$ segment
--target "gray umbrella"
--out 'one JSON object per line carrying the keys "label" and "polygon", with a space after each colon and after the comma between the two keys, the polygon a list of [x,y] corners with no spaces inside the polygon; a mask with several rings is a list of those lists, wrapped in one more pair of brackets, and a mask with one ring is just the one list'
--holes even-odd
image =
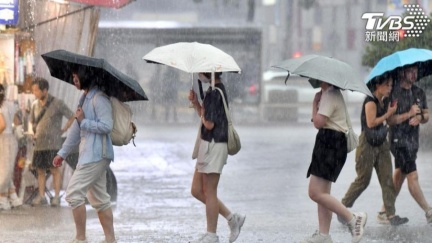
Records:
{"label": "gray umbrella", "polygon": [[148,100],[148,99],[143,89],[137,81],[124,74],[115,68],[103,59],[95,58],[82,55],[63,50],[56,50],[41,55],[48,66],[51,76],[72,84],[73,84],[71,71],[75,68],[79,66],[85,67],[88,71],[96,80],[95,80],[107,95],[115,97],[121,101],[125,102],[127,101]]}
{"label": "gray umbrella", "polygon": [[279,64],[273,66],[271,67],[283,69],[288,71],[287,80],[290,74],[294,74],[311,79],[311,84],[315,84],[314,80],[318,80],[326,82],[345,90],[357,91],[372,97],[371,92],[360,78],[360,76],[349,64],[330,57],[315,55],[307,55],[299,58],[288,59]]}

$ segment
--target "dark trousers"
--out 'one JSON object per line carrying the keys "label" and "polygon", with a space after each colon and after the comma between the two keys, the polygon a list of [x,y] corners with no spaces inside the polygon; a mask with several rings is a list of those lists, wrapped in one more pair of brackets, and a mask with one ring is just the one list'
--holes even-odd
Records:
{"label": "dark trousers", "polygon": [[372,172],[374,167],[381,187],[383,200],[387,215],[395,215],[395,203],[396,195],[392,177],[392,163],[388,140],[386,140],[381,146],[373,146],[368,143],[367,142],[363,131],[359,139],[359,145],[356,150],[356,168],[357,176],[353,183],[352,183],[341,202],[347,207],[352,207],[355,201],[368,186],[372,176]]}

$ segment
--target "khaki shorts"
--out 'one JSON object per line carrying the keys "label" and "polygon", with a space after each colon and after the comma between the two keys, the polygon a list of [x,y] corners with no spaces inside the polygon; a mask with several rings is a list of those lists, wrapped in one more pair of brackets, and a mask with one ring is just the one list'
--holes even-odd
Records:
{"label": "khaki shorts", "polygon": [[215,143],[213,139],[211,142],[209,142],[201,139],[200,144],[196,166],[197,171],[201,173],[216,173],[221,174],[223,168],[227,161],[228,153],[227,147],[227,143]]}
{"label": "khaki shorts", "polygon": [[86,196],[93,208],[95,208],[98,212],[103,211],[107,209],[111,206],[110,200],[110,196],[107,192],[106,183],[106,171],[110,163],[110,159],[102,159],[101,161],[95,162],[82,165],[78,165],[72,176],[70,181],[68,185],[67,192],[66,200],[73,209],[77,208],[85,203],[85,198]]}

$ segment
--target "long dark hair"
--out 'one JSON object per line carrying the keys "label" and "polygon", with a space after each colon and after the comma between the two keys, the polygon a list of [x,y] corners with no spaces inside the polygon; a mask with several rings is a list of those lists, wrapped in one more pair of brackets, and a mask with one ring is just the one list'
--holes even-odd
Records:
{"label": "long dark hair", "polygon": [[5,97],[5,89],[3,85],[1,83],[0,86],[0,108],[2,107]]}
{"label": "long dark hair", "polygon": [[71,79],[72,77],[72,73],[78,74],[77,75],[80,81],[80,86],[82,90],[90,89],[92,86],[96,85],[96,77],[94,74],[93,70],[89,67],[77,65],[71,67]]}

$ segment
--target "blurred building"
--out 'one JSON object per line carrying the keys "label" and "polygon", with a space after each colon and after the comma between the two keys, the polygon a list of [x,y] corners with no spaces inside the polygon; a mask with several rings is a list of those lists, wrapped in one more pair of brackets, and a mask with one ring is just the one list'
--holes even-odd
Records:
{"label": "blurred building", "polygon": [[282,60],[296,56],[313,53],[331,56],[346,61],[359,70],[365,70],[361,65],[361,58],[365,44],[365,21],[361,17],[364,12],[386,12],[388,6],[395,2],[418,2],[405,0],[396,1],[380,0],[371,0],[367,1],[353,0],[254,0],[239,1],[219,0],[208,1],[198,0],[183,0],[169,1],[148,0],[133,2],[120,9],[101,9],[100,28],[120,27],[156,29],[214,27],[226,28],[233,27],[250,27],[262,29],[262,58],[261,63],[262,71],[270,68],[270,66]]}
{"label": "blurred building", "polygon": [[[181,41],[196,41],[212,44],[232,55],[242,69],[241,76],[228,75],[229,83],[228,92],[233,101],[239,104],[260,104],[260,110],[266,109],[262,105],[266,90],[262,75],[276,64],[286,59],[309,54],[317,54],[330,56],[349,63],[362,75],[361,80],[367,75],[370,69],[361,65],[362,56],[368,43],[366,39],[366,20],[362,18],[362,14],[370,12],[391,15],[403,10],[403,5],[412,3],[430,6],[429,0],[370,0],[366,1],[356,0],[246,0],[242,1],[222,0],[207,1],[203,0],[183,0],[169,1],[148,0],[132,2],[121,9],[101,9],[98,34],[94,55],[106,58],[121,69],[131,62],[139,77],[140,82],[146,88],[156,76],[157,68],[144,63],[141,58],[154,47]],[[181,77],[188,82],[189,77],[185,74]],[[130,58],[124,61],[125,56]],[[284,104],[280,102],[276,106]],[[121,55],[115,54],[120,51]]]}

